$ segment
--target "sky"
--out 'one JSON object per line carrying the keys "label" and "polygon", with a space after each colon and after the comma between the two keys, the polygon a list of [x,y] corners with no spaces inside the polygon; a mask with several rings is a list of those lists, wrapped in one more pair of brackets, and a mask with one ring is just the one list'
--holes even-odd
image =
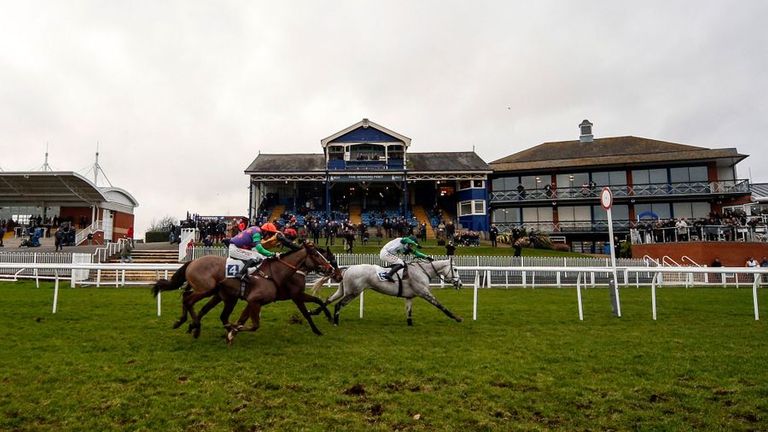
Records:
{"label": "sky", "polygon": [[101,165],[112,185],[129,191],[141,204],[135,210],[137,235],[163,216],[183,218],[187,211],[205,215],[248,214],[248,178],[243,171],[259,153],[321,153],[320,140],[365,118],[413,139],[410,151],[476,151],[487,163],[544,142],[579,139],[578,123],[589,118],[596,138],[630,135],[710,148],[734,148],[750,157],[738,165],[738,177],[767,183],[768,89],[768,30],[768,1],[680,1],[364,1],[0,1],[0,168],[6,171],[37,170],[43,165],[46,147],[53,170],[86,173],[93,164],[98,142]]}

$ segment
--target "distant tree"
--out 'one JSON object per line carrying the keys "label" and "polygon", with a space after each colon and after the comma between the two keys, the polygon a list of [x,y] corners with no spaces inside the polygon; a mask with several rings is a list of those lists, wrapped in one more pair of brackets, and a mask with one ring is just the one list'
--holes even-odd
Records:
{"label": "distant tree", "polygon": [[171,216],[165,216],[159,219],[153,219],[147,231],[154,232],[167,232],[171,224],[178,226],[179,223],[177,219]]}

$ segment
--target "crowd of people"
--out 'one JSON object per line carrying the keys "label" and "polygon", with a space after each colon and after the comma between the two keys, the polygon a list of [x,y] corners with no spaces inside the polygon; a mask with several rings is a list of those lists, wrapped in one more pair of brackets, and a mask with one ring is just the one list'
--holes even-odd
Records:
{"label": "crowd of people", "polygon": [[757,216],[748,216],[744,213],[727,210],[721,214],[713,212],[707,217],[694,219],[678,218],[647,220],[641,220],[635,223],[632,229],[643,235],[640,241],[645,243],[656,242],[685,241],[695,240],[710,241],[733,241],[739,239],[739,229],[747,228],[749,232],[754,233],[756,228],[766,226],[764,218]]}
{"label": "crowd of people", "polygon": [[72,246],[75,242],[75,235],[77,228],[81,229],[87,227],[90,223],[90,218],[84,217],[77,218],[77,225],[74,223],[76,218],[55,216],[51,217],[44,217],[41,215],[36,215],[29,218],[28,223],[21,224],[11,219],[4,219],[0,220],[0,247],[4,247],[4,239],[6,233],[10,233],[18,230],[20,236],[25,238],[21,245],[28,246],[39,246],[41,237],[55,237],[56,250],[62,250],[64,246]]}

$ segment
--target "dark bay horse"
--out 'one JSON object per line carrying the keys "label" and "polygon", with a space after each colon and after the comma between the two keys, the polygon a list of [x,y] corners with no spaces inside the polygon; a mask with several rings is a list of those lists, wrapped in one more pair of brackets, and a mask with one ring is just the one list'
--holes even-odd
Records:
{"label": "dark bay horse", "polygon": [[[260,293],[259,298],[264,299],[274,298],[270,301],[292,299],[300,310],[306,301],[322,305],[321,300],[304,292],[305,274],[310,271],[321,270],[323,274],[330,274],[336,271],[331,263],[335,263],[335,257],[328,251],[321,252],[311,243],[306,243],[294,251],[285,253],[278,257],[265,259],[260,266],[258,271],[249,277],[248,288],[242,294],[239,280],[225,278],[225,268],[226,258],[215,256],[205,256],[187,263],[177,270],[170,280],[159,279],[151,290],[155,296],[162,291],[175,290],[187,284],[182,297],[182,314],[172,328],[179,328],[187,319],[188,315],[193,317],[188,329],[195,337],[199,336],[202,317],[220,302],[224,300],[225,306],[220,317],[222,323],[228,331],[231,327],[229,318],[239,298]],[[204,298],[214,296],[197,315],[193,305]],[[320,334],[313,322],[308,318],[314,332]],[[275,294],[264,295],[265,290]],[[326,310],[326,316],[330,319],[330,313]]]}

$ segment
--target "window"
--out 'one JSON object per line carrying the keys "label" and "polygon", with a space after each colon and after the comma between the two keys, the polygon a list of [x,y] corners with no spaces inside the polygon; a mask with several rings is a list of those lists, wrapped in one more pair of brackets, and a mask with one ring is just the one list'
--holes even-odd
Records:
{"label": "window", "polygon": [[591,219],[590,206],[559,206],[558,209],[558,214],[560,222],[585,221],[590,221]]}
{"label": "window", "polygon": [[699,219],[708,217],[711,210],[709,202],[677,202],[673,204],[674,217],[676,218]]}
{"label": "window", "polygon": [[660,184],[667,184],[668,182],[667,171],[665,168],[657,169],[632,170],[633,184],[637,185]]}
{"label": "window", "polygon": [[522,209],[523,211],[523,222],[526,223],[553,222],[553,212],[552,207],[526,207]]}
{"label": "window", "polygon": [[635,204],[635,212],[636,218],[640,218],[645,219],[652,218],[667,219],[671,218],[671,214],[670,207],[669,203],[654,203],[650,204]]}
{"label": "window", "polygon": [[512,209],[497,209],[493,211],[492,215],[494,223],[520,223],[520,211],[517,207]]}
{"label": "window", "polygon": [[463,181],[459,181],[459,190],[473,189],[477,189],[478,188],[483,189],[485,188],[484,181],[482,180],[461,180]]}
{"label": "window", "polygon": [[492,185],[493,191],[501,191],[516,190],[517,186],[519,182],[519,178],[516,176],[512,177],[502,177],[496,178],[492,180]]}
{"label": "window", "polygon": [[[612,219],[615,221],[625,221],[629,219],[628,205],[614,205],[611,207],[612,215]],[[593,206],[594,221],[607,221],[607,211],[600,206],[601,205]]]}
{"label": "window", "polygon": [[470,201],[463,201],[458,204],[458,208],[459,216],[482,215],[486,215],[485,208],[485,200],[472,200]]}
{"label": "window", "polygon": [[598,186],[613,186],[626,185],[626,171],[612,171],[608,172],[598,172],[592,173],[592,181]]}
{"label": "window", "polygon": [[707,168],[704,166],[699,166],[695,167],[676,167],[670,169],[670,179],[671,183],[705,182],[708,182],[708,177]]}

